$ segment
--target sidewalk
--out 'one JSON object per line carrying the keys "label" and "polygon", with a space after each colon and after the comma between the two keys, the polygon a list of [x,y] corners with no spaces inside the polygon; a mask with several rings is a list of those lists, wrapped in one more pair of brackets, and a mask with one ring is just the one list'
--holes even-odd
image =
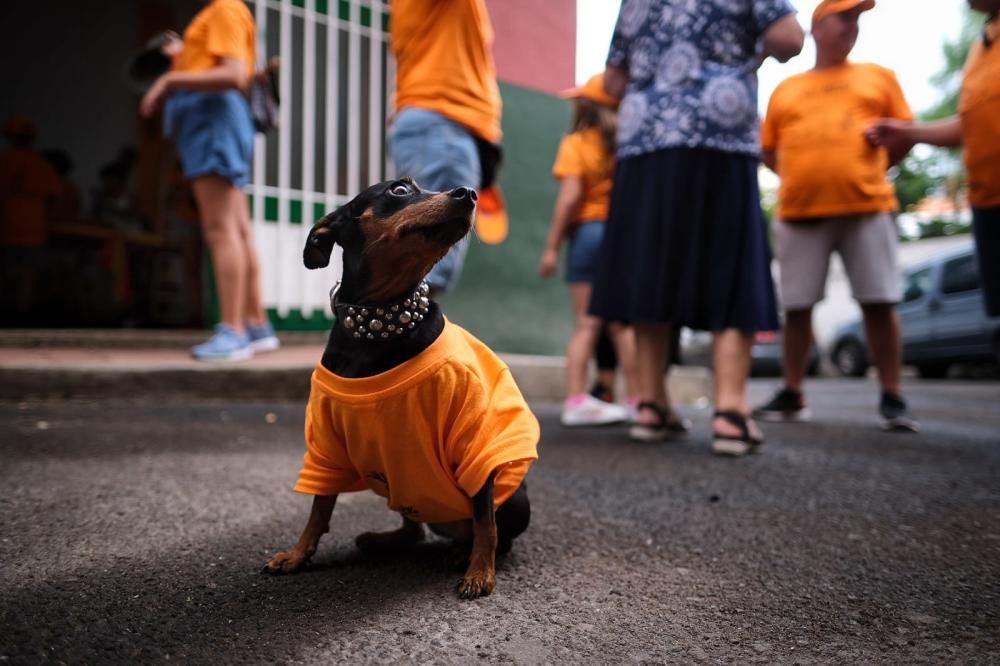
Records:
{"label": "sidewalk", "polygon": [[[191,397],[203,398],[304,400],[308,397],[310,375],[322,354],[327,333],[280,333],[282,348],[238,363],[209,363],[192,360],[188,348],[204,339],[204,331],[126,330],[36,330],[0,329],[0,399],[85,397],[89,398],[128,397],[158,398]],[[528,401],[554,402],[563,399],[565,366],[563,357],[500,353]],[[707,396],[711,389],[710,374],[703,368],[674,368],[669,385],[676,402],[690,405]]]}

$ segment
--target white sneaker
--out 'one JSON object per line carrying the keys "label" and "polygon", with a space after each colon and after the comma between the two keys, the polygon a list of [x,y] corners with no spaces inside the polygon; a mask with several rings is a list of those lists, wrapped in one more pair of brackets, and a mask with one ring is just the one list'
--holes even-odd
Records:
{"label": "white sneaker", "polygon": [[583,397],[567,400],[564,404],[561,416],[561,424],[565,427],[598,426],[624,422],[629,418],[628,410],[623,406],[602,401],[586,393]]}

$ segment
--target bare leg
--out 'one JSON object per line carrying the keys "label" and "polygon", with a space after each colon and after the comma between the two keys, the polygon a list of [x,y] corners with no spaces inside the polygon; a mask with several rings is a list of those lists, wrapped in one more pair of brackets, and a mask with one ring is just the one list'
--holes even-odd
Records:
{"label": "bare leg", "polygon": [[249,207],[247,198],[243,192],[237,190],[234,205],[239,214],[240,220],[240,228],[246,262],[246,270],[245,321],[256,326],[264,323],[266,316],[263,305],[260,281],[260,265],[250,221]]}
{"label": "bare leg", "polygon": [[588,365],[593,355],[601,324],[599,319],[587,314],[591,293],[591,286],[587,283],[570,283],[570,291],[574,317],[574,330],[567,346],[567,395],[572,396],[587,392]]}
{"label": "bare leg", "polygon": [[244,330],[244,319],[246,304],[247,260],[240,215],[235,204],[237,196],[242,197],[243,193],[225,179],[215,175],[205,175],[192,180],[192,190],[197,201],[204,238],[210,250],[220,307],[220,320],[240,333]]}
{"label": "bare leg", "polygon": [[801,393],[808,366],[809,355],[813,342],[813,334],[811,320],[812,310],[810,309],[787,311],[784,327],[783,348],[783,376],[786,387]]}
{"label": "bare leg", "polygon": [[297,544],[288,550],[277,553],[271,558],[263,568],[262,573],[280,574],[285,573],[293,573],[301,569],[315,553],[322,535],[329,531],[330,519],[337,499],[337,495],[329,496],[315,496],[307,524]]}
{"label": "bare leg", "polygon": [[[713,348],[713,363],[715,375],[715,405],[717,411],[733,411],[748,417],[750,412],[746,399],[746,386],[749,375],[753,334],[735,329],[726,329],[714,333]],[[713,431],[718,434],[728,436],[738,436],[742,434],[736,426],[722,418],[716,417],[713,421]],[[748,423],[753,437],[759,438],[759,432],[754,424]]]}
{"label": "bare leg", "polygon": [[639,395],[638,369],[637,371],[635,337],[632,327],[622,325],[618,323],[609,323],[608,327],[625,381],[625,398],[634,398]]}
{"label": "bare leg", "polygon": [[902,361],[901,338],[901,326],[895,304],[862,304],[866,337],[869,349],[883,390],[894,395],[901,395],[901,369]]}
{"label": "bare leg", "polygon": [[[665,377],[669,360],[669,353],[667,343],[671,330],[671,324],[636,323],[634,327],[635,347],[635,356],[637,367],[638,393],[641,401],[654,403],[665,408],[669,408],[670,402],[665,382]],[[639,414],[638,423],[657,425],[659,416],[652,410],[643,407]]]}

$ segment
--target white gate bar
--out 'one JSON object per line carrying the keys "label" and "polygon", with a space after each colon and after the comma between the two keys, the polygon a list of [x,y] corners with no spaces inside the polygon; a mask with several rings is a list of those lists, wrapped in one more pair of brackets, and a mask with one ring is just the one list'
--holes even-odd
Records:
{"label": "white gate bar", "polygon": [[277,233],[274,253],[277,260],[274,276],[277,286],[277,299],[276,306],[279,316],[286,317],[294,304],[293,297],[290,292],[285,247],[293,233],[290,223],[290,175],[292,131],[292,82],[293,68],[291,3],[282,1],[280,8],[279,48],[281,67],[281,74],[279,85],[281,90],[280,123],[278,171],[278,206]]}
{"label": "white gate bar", "polygon": [[[339,134],[340,28],[339,21],[327,21],[326,83],[325,156],[325,190],[327,207],[338,205],[334,198],[338,192],[339,160]],[[329,0],[334,6],[334,16],[339,9],[338,0]]]}
{"label": "white gate bar", "polygon": [[360,3],[356,0],[349,0],[350,23],[349,28],[348,71],[348,125],[347,138],[348,142],[347,161],[347,195],[352,196],[357,194],[360,188],[360,150],[361,76],[360,19],[361,10]]}
{"label": "white gate bar", "polygon": [[374,5],[378,4],[372,1],[370,14],[372,30],[369,37],[369,70],[368,74],[369,90],[369,135],[368,156],[369,164],[368,185],[381,181],[383,176],[383,136],[384,122],[381,114],[383,81],[382,74],[382,59],[384,40],[375,36],[379,33],[375,26],[381,26],[381,11]]}

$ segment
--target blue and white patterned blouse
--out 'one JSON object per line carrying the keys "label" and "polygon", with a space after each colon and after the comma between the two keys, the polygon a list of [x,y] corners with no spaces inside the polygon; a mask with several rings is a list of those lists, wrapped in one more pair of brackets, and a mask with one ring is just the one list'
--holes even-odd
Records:
{"label": "blue and white patterned blouse", "polygon": [[759,154],[759,123],[757,113],[757,69],[762,59],[762,35],[775,20],[795,11],[788,0],[623,0],[606,64],[628,69],[628,85],[618,113],[618,157],[635,156],[670,147],[699,147],[755,156]]}

